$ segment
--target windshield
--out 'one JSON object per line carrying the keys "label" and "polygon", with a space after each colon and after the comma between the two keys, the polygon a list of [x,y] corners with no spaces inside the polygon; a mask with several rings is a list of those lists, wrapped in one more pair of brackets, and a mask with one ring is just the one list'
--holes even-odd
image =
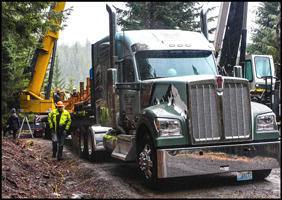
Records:
{"label": "windshield", "polygon": [[148,79],[178,76],[197,75],[202,75],[207,74],[216,75],[217,73],[215,64],[212,53],[211,51],[173,50],[168,50],[166,51],[141,51],[136,53],[136,59],[140,80],[144,80]]}
{"label": "windshield", "polygon": [[256,69],[256,74],[258,78],[260,78],[264,76],[271,76],[271,74],[270,59],[267,57],[258,57],[258,56],[254,58]]}

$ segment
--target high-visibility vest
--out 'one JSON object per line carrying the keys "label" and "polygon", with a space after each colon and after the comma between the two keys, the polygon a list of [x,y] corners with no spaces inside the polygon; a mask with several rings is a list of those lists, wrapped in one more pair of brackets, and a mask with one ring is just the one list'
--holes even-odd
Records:
{"label": "high-visibility vest", "polygon": [[101,107],[100,110],[100,121],[103,123],[108,121],[110,116],[109,115],[109,109],[104,107]]}
{"label": "high-visibility vest", "polygon": [[[71,118],[69,112],[67,110],[63,109],[60,120],[59,125],[60,126],[65,126],[65,130],[68,130],[71,124]],[[48,120],[50,128],[51,130],[55,125],[55,132],[57,129],[56,116],[60,114],[59,113],[58,109],[55,109],[53,110],[49,113]]]}

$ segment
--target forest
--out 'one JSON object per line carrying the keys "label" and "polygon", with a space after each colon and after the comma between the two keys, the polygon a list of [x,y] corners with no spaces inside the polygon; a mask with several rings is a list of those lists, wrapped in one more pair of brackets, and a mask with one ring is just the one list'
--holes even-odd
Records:
{"label": "forest", "polygon": [[[78,41],[73,45],[69,46],[66,44],[62,44],[57,46],[56,58],[55,61],[53,78],[51,91],[55,91],[58,87],[62,90],[67,90],[72,91],[73,87],[77,88],[77,91],[79,91],[80,82],[84,82],[86,86],[86,78],[90,76],[90,72],[89,71],[91,67],[91,45],[90,41],[86,40],[85,44],[81,45]],[[50,67],[46,71],[45,80],[43,85],[47,83],[48,80]],[[43,92],[43,86],[41,91]]]}
{"label": "forest", "polygon": [[[29,66],[34,50],[42,47],[38,43],[40,37],[48,30],[55,31],[64,29],[64,27],[60,27],[50,21],[51,16],[58,21],[67,21],[69,15],[71,15],[72,8],[59,12],[47,11],[54,2],[2,2],[2,34],[1,75],[2,85],[1,89],[2,93],[1,105],[2,111],[2,127],[4,126],[11,109],[17,93],[22,91],[27,88],[30,74],[22,74],[25,67]],[[122,27],[122,30],[145,29],[177,29],[195,31],[200,31],[200,22],[195,20],[199,16],[202,5],[197,2],[126,2],[127,10],[116,8],[117,18],[117,24]],[[62,90],[72,90],[73,87],[79,88],[79,82],[85,82],[87,77],[89,77],[89,71],[91,67],[91,45],[89,41],[85,41],[84,46],[77,42],[73,45],[69,46],[65,44],[58,45],[54,68],[52,91],[59,87]],[[281,33],[281,2],[261,2],[259,7],[256,13],[257,17],[255,23],[259,26],[251,30],[252,39],[253,43],[247,46],[247,54],[268,54],[273,55],[275,63],[281,63],[281,41],[280,37]],[[45,85],[49,74],[47,70],[43,85]],[[217,16],[208,18],[208,22],[215,20]],[[215,31],[214,28],[209,30],[209,34]],[[139,15],[142,11],[143,15]]]}

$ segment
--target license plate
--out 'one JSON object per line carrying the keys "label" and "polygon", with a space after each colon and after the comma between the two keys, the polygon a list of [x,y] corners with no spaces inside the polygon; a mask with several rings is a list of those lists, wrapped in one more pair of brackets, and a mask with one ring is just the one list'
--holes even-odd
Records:
{"label": "license plate", "polygon": [[247,171],[245,172],[237,172],[237,181],[250,180],[252,180],[252,172],[251,171]]}

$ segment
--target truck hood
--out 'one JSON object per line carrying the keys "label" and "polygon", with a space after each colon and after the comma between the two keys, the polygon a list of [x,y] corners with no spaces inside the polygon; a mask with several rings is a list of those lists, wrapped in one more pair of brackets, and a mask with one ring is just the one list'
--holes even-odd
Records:
{"label": "truck hood", "polygon": [[[250,95],[249,90],[249,84],[247,79],[230,77],[226,77],[211,75],[197,75],[193,76],[188,76],[169,78],[163,78],[151,80],[151,83],[147,82],[147,94],[151,94],[149,102],[151,103],[148,108],[156,117],[171,118],[175,118],[187,123],[189,125],[187,130],[193,137],[189,139],[192,144],[215,143],[221,142],[250,141],[252,136]],[[221,77],[222,87],[219,88],[218,77]],[[159,111],[166,108],[165,112],[161,112]],[[151,92],[148,91],[151,84]]]}

